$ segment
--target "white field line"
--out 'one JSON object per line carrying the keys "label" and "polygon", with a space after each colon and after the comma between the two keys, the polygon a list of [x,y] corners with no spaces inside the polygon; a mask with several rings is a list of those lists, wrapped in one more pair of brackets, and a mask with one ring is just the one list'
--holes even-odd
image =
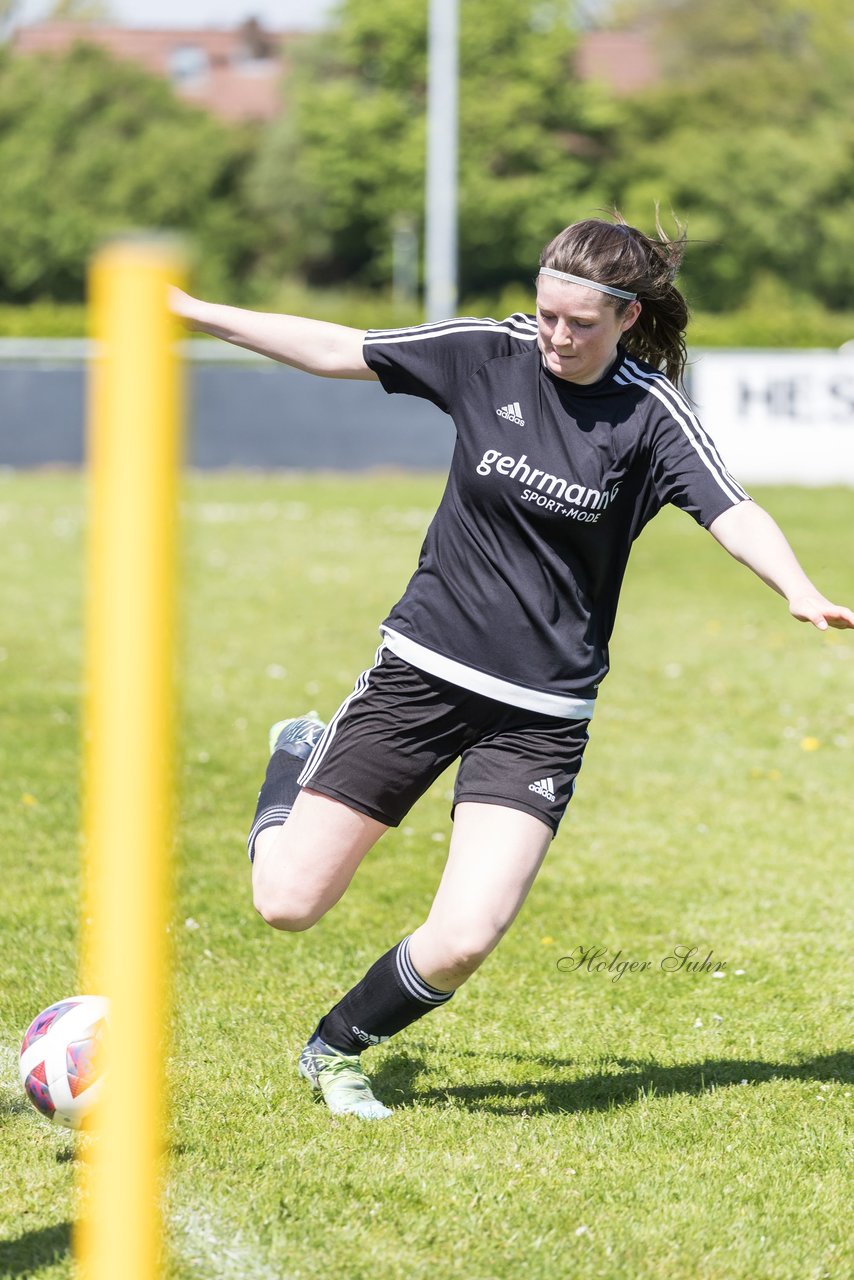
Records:
{"label": "white field line", "polygon": [[171,1196],[167,1196],[166,1218],[167,1236],[175,1258],[190,1265],[204,1278],[216,1276],[217,1280],[297,1280],[300,1272],[288,1272],[269,1266],[238,1230],[229,1229],[228,1222],[214,1210],[197,1204],[177,1206],[170,1204]]}
{"label": "white field line", "polygon": [[19,1065],[19,1052],[20,1046],[0,1043],[0,1089],[2,1093],[17,1096],[23,1101],[24,1095],[20,1080]]}
{"label": "white field line", "polygon": [[[214,1276],[219,1280],[299,1280],[300,1272],[287,1272],[266,1263],[239,1230],[233,1229],[222,1215],[212,1208],[201,1205],[176,1205],[174,1193],[166,1193],[164,1212],[165,1226],[173,1253],[206,1280]],[[21,1084],[18,1065],[20,1046],[0,1042],[0,1095],[12,1101],[19,1100],[22,1110],[29,1110]]]}

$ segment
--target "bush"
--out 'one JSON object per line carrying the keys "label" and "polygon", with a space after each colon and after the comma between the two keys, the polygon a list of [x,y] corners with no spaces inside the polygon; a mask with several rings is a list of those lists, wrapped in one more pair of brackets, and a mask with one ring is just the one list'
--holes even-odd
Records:
{"label": "bush", "polygon": [[[837,348],[854,338],[854,312],[829,312],[810,301],[785,292],[770,278],[755,291],[747,307],[727,313],[694,312],[688,332],[690,347],[767,348]],[[353,288],[317,288],[292,278],[258,293],[252,302],[257,308],[311,317],[361,328],[408,326],[423,321],[423,310],[419,301],[406,305],[395,302],[390,293]],[[0,305],[0,337],[80,337],[86,334],[86,307],[43,300],[27,307]],[[534,289],[511,284],[498,295],[462,299],[457,313],[502,318],[516,311],[533,312]],[[233,289],[225,288],[215,299],[226,302],[239,302]]]}
{"label": "bush", "polygon": [[41,301],[28,306],[0,305],[0,338],[81,338],[86,336],[87,330],[86,308],[81,304],[66,304]]}

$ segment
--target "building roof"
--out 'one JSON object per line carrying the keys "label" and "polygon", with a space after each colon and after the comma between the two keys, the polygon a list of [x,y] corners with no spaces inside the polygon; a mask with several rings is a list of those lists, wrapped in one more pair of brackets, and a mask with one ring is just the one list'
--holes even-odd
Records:
{"label": "building roof", "polygon": [[616,94],[621,96],[647,88],[661,79],[661,72],[650,37],[646,32],[637,30],[599,30],[584,33],[580,41],[576,60],[577,72],[583,81],[602,81]]}
{"label": "building roof", "polygon": [[[169,80],[179,96],[231,122],[272,119],[282,111],[282,79],[292,63],[298,44],[308,36],[306,32],[270,33],[253,19],[234,29],[141,29],[96,23],[48,22],[17,28],[11,47],[19,54],[61,53],[77,41],[90,42]],[[660,73],[648,35],[637,31],[593,31],[582,34],[576,59],[577,72],[582,80],[600,80],[617,94],[628,94],[656,82]]]}
{"label": "building roof", "polygon": [[130,28],[96,23],[49,22],[18,28],[12,43],[15,53],[26,55],[63,52],[77,41],[85,41],[168,79],[180,96],[229,121],[269,120],[281,112],[281,80],[304,33],[271,34],[252,21],[231,30],[189,28],[160,30]]}

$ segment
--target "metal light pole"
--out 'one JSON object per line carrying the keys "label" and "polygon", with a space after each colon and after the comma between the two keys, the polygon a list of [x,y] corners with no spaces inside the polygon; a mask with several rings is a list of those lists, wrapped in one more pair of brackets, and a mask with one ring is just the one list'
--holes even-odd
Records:
{"label": "metal light pole", "polygon": [[457,305],[457,173],[458,103],[458,0],[430,0],[429,19],[426,214],[426,317],[428,321],[440,320],[454,315]]}

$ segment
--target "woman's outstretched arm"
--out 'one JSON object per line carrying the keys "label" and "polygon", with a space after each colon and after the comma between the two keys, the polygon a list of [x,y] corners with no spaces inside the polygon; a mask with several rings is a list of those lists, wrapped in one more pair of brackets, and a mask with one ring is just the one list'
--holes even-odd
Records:
{"label": "woman's outstretched arm", "polygon": [[708,530],[733,557],[748,567],[787,600],[792,616],[824,630],[829,626],[837,628],[854,628],[854,613],[850,608],[832,603],[814,585],[803,570],[782,531],[770,515],[754,501],[744,501],[730,508],[715,519]]}
{"label": "woman's outstretched arm", "polygon": [[377,376],[365,363],[362,353],[364,331],[337,324],[283,314],[266,313],[202,301],[177,288],[171,288],[169,298],[170,308],[191,330],[208,334],[308,372],[327,377],[372,380]]}

